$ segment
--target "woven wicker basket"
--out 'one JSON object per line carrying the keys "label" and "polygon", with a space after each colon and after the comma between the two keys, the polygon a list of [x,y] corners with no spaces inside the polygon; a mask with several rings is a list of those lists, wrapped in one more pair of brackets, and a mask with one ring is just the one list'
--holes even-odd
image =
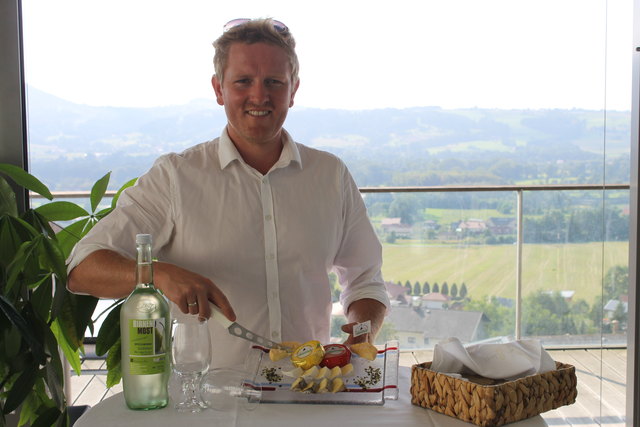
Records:
{"label": "woven wicker basket", "polygon": [[533,375],[508,382],[467,375],[467,380],[463,380],[430,370],[431,361],[412,366],[411,391],[412,403],[481,426],[499,426],[531,417],[562,406],[574,403],[577,395],[575,368],[570,365],[556,362],[556,370],[541,374]]}

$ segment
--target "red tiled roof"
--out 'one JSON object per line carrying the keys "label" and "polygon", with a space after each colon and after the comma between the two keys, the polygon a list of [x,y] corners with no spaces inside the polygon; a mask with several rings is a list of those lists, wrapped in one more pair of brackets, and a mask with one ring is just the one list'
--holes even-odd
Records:
{"label": "red tiled roof", "polygon": [[429,293],[422,296],[422,300],[427,301],[431,301],[446,302],[450,299],[449,298],[441,293],[435,293],[431,292],[433,293]]}

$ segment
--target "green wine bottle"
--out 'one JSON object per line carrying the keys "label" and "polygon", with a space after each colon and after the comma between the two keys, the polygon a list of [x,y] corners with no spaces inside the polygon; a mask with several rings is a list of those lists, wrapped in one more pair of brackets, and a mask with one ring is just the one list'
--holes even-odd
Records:
{"label": "green wine bottle", "polygon": [[136,287],[122,305],[120,316],[122,371],[124,398],[129,409],[144,410],[163,408],[168,404],[168,383],[170,375],[170,315],[168,303],[165,298],[153,285],[153,268],[151,250],[152,236],[148,234],[138,234],[136,238],[137,252]]}

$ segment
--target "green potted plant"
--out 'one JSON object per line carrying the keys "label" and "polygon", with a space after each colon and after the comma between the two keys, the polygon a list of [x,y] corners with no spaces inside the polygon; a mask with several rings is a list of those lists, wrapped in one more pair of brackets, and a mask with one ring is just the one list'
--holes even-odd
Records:
{"label": "green potted plant", "polygon": [[[22,169],[8,164],[0,164],[0,171],[19,185],[46,198],[50,202],[22,213],[18,213],[15,194],[5,179],[0,177],[0,427],[6,426],[6,415],[12,413],[19,417],[18,425],[29,424],[34,427],[55,425],[65,426],[69,425],[68,404],[64,391],[63,356],[76,373],[80,375],[80,355],[84,353],[83,340],[86,329],[93,330],[93,315],[98,299],[90,296],[72,294],[67,290],[66,259],[76,242],[113,209],[122,190],[136,182],[132,179],[118,191],[110,206],[104,209],[99,208],[109,183],[110,173],[98,180],[92,187],[90,198],[90,212],[78,205],[67,201],[54,201],[51,192],[36,178]],[[105,333],[100,345],[109,344],[106,350],[117,354],[115,347],[118,338]],[[119,382],[118,367],[112,362],[111,384]],[[62,228],[56,226],[55,220],[69,224]]]}

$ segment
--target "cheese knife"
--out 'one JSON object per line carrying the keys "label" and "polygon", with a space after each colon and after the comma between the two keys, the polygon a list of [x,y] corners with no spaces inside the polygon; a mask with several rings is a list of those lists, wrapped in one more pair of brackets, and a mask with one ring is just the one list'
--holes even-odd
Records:
{"label": "cheese knife", "polygon": [[277,343],[259,335],[249,330],[238,323],[230,321],[220,310],[217,306],[210,302],[210,306],[212,314],[211,317],[228,330],[231,335],[242,338],[267,348],[274,348],[284,350],[291,350],[291,349],[279,343]]}

